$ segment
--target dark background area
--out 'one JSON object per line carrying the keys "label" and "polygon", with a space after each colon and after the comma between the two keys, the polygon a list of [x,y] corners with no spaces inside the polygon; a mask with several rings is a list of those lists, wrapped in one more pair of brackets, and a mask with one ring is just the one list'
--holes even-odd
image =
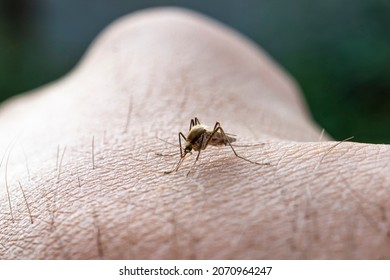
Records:
{"label": "dark background area", "polygon": [[390,143],[390,0],[331,0],[321,1],[299,0],[284,1],[280,0],[215,1],[195,0],[182,1],[100,0],[0,0],[0,102],[14,95],[37,87],[60,77],[73,68],[91,42],[103,28],[118,17],[143,8],[168,5],[185,7],[198,11],[216,19],[238,30],[261,46],[298,81],[308,102],[313,116],[320,126],[336,139],[341,140],[350,136],[355,136],[354,142]]}

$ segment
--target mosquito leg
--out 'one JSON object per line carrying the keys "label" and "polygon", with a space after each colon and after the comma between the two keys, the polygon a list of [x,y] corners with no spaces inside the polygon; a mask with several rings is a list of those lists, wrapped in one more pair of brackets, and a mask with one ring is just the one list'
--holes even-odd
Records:
{"label": "mosquito leg", "polygon": [[167,154],[159,153],[155,152],[155,155],[158,156],[171,157],[177,155],[176,151],[175,153],[171,153]]}
{"label": "mosquito leg", "polygon": [[164,174],[169,174],[173,172],[176,172],[178,170],[185,158],[185,156],[184,156],[182,157],[181,157],[175,167],[175,168],[170,171],[164,171]]}
{"label": "mosquito leg", "polygon": [[187,174],[187,176],[189,175],[195,165],[198,160],[200,156],[200,152],[201,153],[204,141],[204,133],[201,137],[200,143],[200,147],[198,153],[198,154],[193,164]]}
{"label": "mosquito leg", "polygon": [[[177,144],[174,144],[168,141],[163,139],[156,136],[156,138],[172,146],[178,147],[177,146]],[[177,153],[162,154],[164,153],[155,152],[155,155],[160,156],[172,156],[176,154]],[[180,142],[180,135],[179,137],[179,144]]]}
{"label": "mosquito leg", "polygon": [[213,137],[218,131],[218,128],[220,128],[220,123],[218,122],[217,121],[214,127],[213,131],[210,135],[206,142],[205,141],[204,147],[201,148],[205,149],[206,149],[206,148]]}
{"label": "mosquito leg", "polygon": [[186,141],[186,137],[182,134],[184,133],[179,132],[178,136],[179,138],[180,156],[180,158],[174,169],[173,169],[170,171],[166,171],[163,173],[168,174],[169,174],[178,170],[184,160],[187,153],[184,153],[182,148],[181,137]]}
{"label": "mosquito leg", "polygon": [[237,157],[254,164],[261,165],[271,165],[268,163],[260,163],[252,161],[237,154],[237,153],[234,149],[224,131],[218,122],[218,127],[216,128],[217,132],[219,130],[222,135],[227,141],[228,144],[231,148],[234,153]]}
{"label": "mosquito leg", "polygon": [[182,149],[181,138],[182,136],[185,142],[187,140],[185,136],[184,137],[183,133],[179,132],[178,137],[179,135],[179,139],[180,155],[182,159],[184,157]]}
{"label": "mosquito leg", "polygon": [[190,124],[189,131],[196,125],[200,125],[200,122],[198,118],[196,117],[193,119],[191,119]]}
{"label": "mosquito leg", "polygon": [[205,149],[214,135],[219,131],[224,139],[226,139],[227,144],[229,145],[233,152],[237,157],[254,164],[261,165],[269,165],[269,163],[260,163],[252,161],[237,154],[230,142],[229,138],[226,135],[226,134],[220,125],[219,121],[215,123],[214,129],[210,136],[206,142],[204,148]]}
{"label": "mosquito leg", "polygon": [[190,131],[194,125],[194,121],[192,118],[190,122],[189,131]]}

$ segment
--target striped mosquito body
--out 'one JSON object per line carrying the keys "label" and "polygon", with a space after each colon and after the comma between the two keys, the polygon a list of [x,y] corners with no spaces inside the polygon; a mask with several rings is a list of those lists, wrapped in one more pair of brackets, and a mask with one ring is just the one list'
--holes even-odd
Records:
{"label": "striped mosquito body", "polygon": [[[192,154],[192,150],[198,152],[196,159],[193,164],[194,167],[199,158],[201,151],[206,149],[208,145],[217,146],[230,146],[230,147],[235,155],[240,158],[251,163],[259,165],[270,165],[267,163],[258,163],[245,158],[238,155],[231,144],[237,140],[232,135],[224,132],[219,122],[216,122],[213,130],[209,130],[207,126],[201,124],[198,118],[195,117],[194,119],[191,119],[189,130],[187,137],[182,133],[180,131],[179,133],[180,159],[173,170],[165,172],[167,174],[177,171],[180,167],[185,158],[188,154]],[[185,144],[183,149],[182,143],[182,139],[184,140]],[[188,175],[190,173],[191,169],[187,174]]]}

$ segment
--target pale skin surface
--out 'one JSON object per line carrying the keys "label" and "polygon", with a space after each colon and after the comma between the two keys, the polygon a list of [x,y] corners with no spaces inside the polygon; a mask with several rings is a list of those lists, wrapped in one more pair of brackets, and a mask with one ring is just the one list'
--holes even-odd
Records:
{"label": "pale skin surface", "polygon": [[[259,49],[232,31],[198,15],[178,10],[153,10],[126,17],[113,24],[94,43],[79,66],[62,80],[2,104],[0,110],[0,259],[9,259],[292,259],[369,259],[390,258],[390,166],[390,146],[342,142],[329,141],[311,121],[298,89],[289,77]],[[186,175],[197,154],[188,158],[178,172],[166,175],[162,172],[172,169],[179,158],[179,148],[160,141],[158,137],[177,145],[179,130],[187,135],[190,119],[196,116],[211,129],[217,120],[226,132],[237,135],[237,153],[252,160],[270,163],[272,166],[258,166],[235,157],[229,147],[208,147],[188,177]],[[175,156],[159,156],[155,153],[171,154]]]}

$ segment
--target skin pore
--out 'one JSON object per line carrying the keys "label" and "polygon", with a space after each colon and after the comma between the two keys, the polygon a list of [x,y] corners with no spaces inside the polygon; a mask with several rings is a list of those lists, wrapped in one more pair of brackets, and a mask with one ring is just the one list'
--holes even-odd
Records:
{"label": "skin pore", "polygon": [[[311,120],[298,89],[292,80],[257,47],[233,31],[200,15],[177,9],[155,9],[134,14],[117,21],[99,36],[78,66],[63,79],[3,103],[0,107],[0,259],[323,259],[390,259],[390,169],[389,146],[331,141]],[[240,156],[270,165],[259,166],[236,157],[229,147],[209,147],[203,151],[189,176],[185,176],[197,155],[188,156],[178,171],[166,174],[179,160],[178,131],[187,136],[189,121],[195,117],[210,128],[218,121],[226,132],[236,135],[235,149]]]}

